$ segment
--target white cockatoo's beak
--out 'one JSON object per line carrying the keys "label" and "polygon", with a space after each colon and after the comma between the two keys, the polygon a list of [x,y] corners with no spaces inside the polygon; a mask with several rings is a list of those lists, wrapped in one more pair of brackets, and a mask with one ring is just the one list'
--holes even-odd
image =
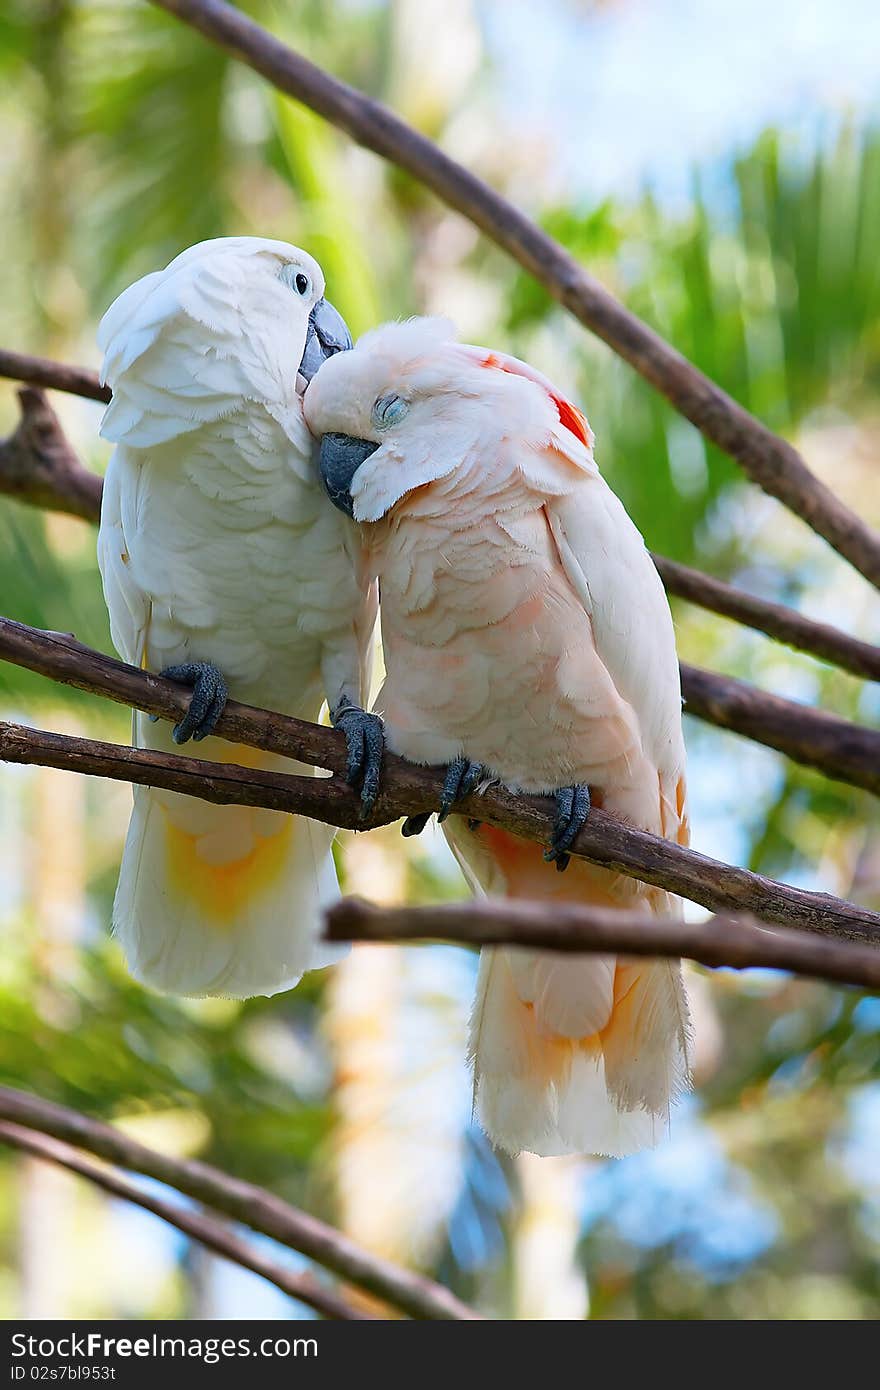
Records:
{"label": "white cockatoo's beak", "polygon": [[309,316],[305,346],[302,359],[298,369],[305,382],[309,382],[326,359],[352,347],[352,339],[345,321],[331,303],[322,297],[314,306]]}

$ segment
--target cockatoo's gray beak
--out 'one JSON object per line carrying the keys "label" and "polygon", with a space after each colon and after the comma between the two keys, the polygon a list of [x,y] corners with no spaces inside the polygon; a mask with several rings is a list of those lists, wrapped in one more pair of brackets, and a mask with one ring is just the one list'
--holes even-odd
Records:
{"label": "cockatoo's gray beak", "polygon": [[331,356],[352,347],[352,339],[345,322],[339,313],[326,299],[322,298],[315,305],[310,313],[305,347],[299,370],[306,383],[310,381],[324,361]]}
{"label": "cockatoo's gray beak", "polygon": [[360,466],[379,447],[377,443],[338,433],[327,433],[322,438],[320,448],[320,472],[327,494],[335,506],[353,518],[353,501],[350,489],[355,475]]}

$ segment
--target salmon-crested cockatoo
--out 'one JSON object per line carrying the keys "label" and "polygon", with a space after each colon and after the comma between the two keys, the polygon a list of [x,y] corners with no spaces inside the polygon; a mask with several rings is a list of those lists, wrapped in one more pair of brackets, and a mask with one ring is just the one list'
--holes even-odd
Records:
{"label": "salmon-crested cockatoo", "polygon": [[[680,907],[667,893],[566,854],[593,801],[630,823],[685,845],[688,838],[679,676],[670,608],[642,538],[595,466],[588,422],[543,376],[515,358],[454,342],[446,320],[417,320],[378,328],[324,367],[305,393],[305,419],[321,444],[321,468],[329,496],[358,523],[379,581],[386,677],[378,702],[389,748],[418,763],[448,765],[441,815],[449,842],[476,892],[554,902],[567,901],[675,914]],[[656,1141],[666,1131],[670,1103],[688,1081],[689,1014],[679,963],[504,948],[482,953],[470,1038],[478,1113],[493,1142],[510,1152],[625,1154]],[[550,850],[449,811],[483,779],[557,798],[557,822]]]}
{"label": "salmon-crested cockatoo", "polygon": [[[308,771],[289,760],[210,737],[227,697],[315,721],[325,698],[349,742],[349,771],[368,805],[375,794],[382,743],[380,720],[365,714],[376,591],[366,575],[357,534],[326,504],[314,445],[303,420],[302,392],[325,359],[351,346],[346,324],[324,297],[324,274],[310,255],[284,242],[239,236],[200,243],[127,289],[106,312],[99,331],[104,377],[114,392],[100,432],[116,445],[106,475],[97,551],[115,646],[125,660],[193,686],[188,715],[174,728],[134,715],[134,744],[167,752],[193,736],[199,758],[275,770]],[[264,809],[218,805],[163,790],[137,786],[114,908],[114,926],[135,977],[156,989],[183,994],[243,997],[291,988],[305,970],[327,962],[316,950],[321,905],[336,893],[331,828]]]}

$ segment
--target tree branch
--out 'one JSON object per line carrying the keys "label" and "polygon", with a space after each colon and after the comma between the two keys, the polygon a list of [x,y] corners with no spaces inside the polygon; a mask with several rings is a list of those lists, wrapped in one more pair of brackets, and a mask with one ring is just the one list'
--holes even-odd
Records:
{"label": "tree branch", "polygon": [[144,1146],[113,1127],[68,1108],[10,1088],[0,1087],[0,1119],[37,1131],[91,1153],[111,1163],[156,1180],[246,1226],[304,1254],[351,1283],[417,1319],[470,1320],[480,1316],[440,1284],[364,1250],[338,1230],[287,1203],[268,1190],[229,1175],[200,1161],[176,1159]]}
{"label": "tree branch", "polygon": [[42,389],[24,385],[18,392],[21,418],[14,432],[0,443],[0,491],[34,506],[54,508],[91,521],[100,513],[102,478],[81,465],[65,436],[57,418]]}
{"label": "tree branch", "polygon": [[[832,777],[880,795],[880,734],[828,713],[761,692],[734,678],[681,664],[683,694],[688,713],[755,740]],[[158,696],[168,708],[168,683],[85,647],[64,634],[43,632],[0,616],[0,657],[53,679],[167,717],[163,712],[142,702]],[[310,741],[312,726],[299,721],[287,721],[273,749],[289,756],[290,738]],[[311,755],[303,760],[340,771],[341,765],[325,763]],[[184,704],[174,717],[181,717],[187,697],[179,687],[172,687]],[[277,733],[267,726],[263,737],[272,739]],[[239,732],[234,741],[248,742]]]}
{"label": "tree branch", "polygon": [[37,387],[54,389],[109,404],[112,392],[109,387],[100,383],[97,374],[85,368],[59,363],[53,360],[0,348],[0,376],[25,382]]}
{"label": "tree branch", "polygon": [[754,596],[703,572],[652,552],[652,557],[668,593],[763,633],[771,638],[865,679],[880,680],[880,647],[857,639],[828,624],[809,619],[792,608]]}
{"label": "tree branch", "polygon": [[[303,815],[330,825],[353,830],[369,829],[438,807],[444,770],[417,766],[386,753],[382,790],[375,811],[367,821],[359,821],[359,798],[341,780],[291,775],[120,746],[0,723],[0,760],[51,767],[168,789],[219,804],[243,804]],[[808,892],[723,863],[623,823],[596,806],[571,847],[571,853],[622,874],[666,889],[717,911],[747,911],[769,922],[861,942],[880,943],[880,915],[827,894]],[[339,771],[344,763],[344,740],[336,731],[229,702],[216,733],[236,740]],[[517,795],[495,784],[460,801],[460,813],[545,845],[550,841],[556,808],[548,797]],[[180,704],[180,690],[154,676],[149,682],[168,686],[176,693],[173,701],[153,696],[137,705],[168,718],[168,704]]]}
{"label": "tree branch", "polygon": [[338,1320],[369,1319],[371,1315],[357,1309],[309,1274],[291,1271],[242,1238],[223,1223],[199,1211],[186,1208],[148,1192],[117,1172],[86,1157],[73,1147],[19,1125],[0,1122],[0,1141],[26,1154],[60,1166],[84,1178],[113,1197],[130,1202],[152,1213],[217,1254],[263,1277],[289,1296],[313,1308],[327,1318]]}
{"label": "tree branch", "polygon": [[753,480],[797,514],[875,585],[880,588],[880,536],[814,476],[792,445],[775,435],[625,307],[556,242],[512,204],[380,104],[319,69],[222,0],[152,0],[155,4],[187,23],[242,62],[349,134],[354,140],[404,170],[473,223],[537,279],[560,303],[627,361],[709,439],[736,460]]}
{"label": "tree branch", "polygon": [[[880,680],[880,649],[824,623],[816,622],[785,606],[757,598],[700,571],[653,552],[651,556],[669,593],[764,633],[770,637],[866,679]],[[26,502],[77,515],[97,523],[100,517],[101,480],[79,463],[53,416],[69,465],[69,472],[60,466],[62,450],[58,449],[59,467],[54,473],[41,479],[37,472],[28,473],[26,455],[15,470],[13,479],[7,481],[0,461],[0,492],[8,492]],[[0,375],[26,381],[38,379],[47,386],[109,400],[109,388],[99,386],[97,377],[84,370],[45,360],[0,350]],[[88,508],[79,505],[83,497],[88,497]]]}
{"label": "tree branch", "polygon": [[741,680],[681,663],[682,689],[686,711],[717,727],[721,727],[781,752],[794,761],[817,769],[825,775],[880,795],[880,732],[854,724],[836,715],[761,691]]}
{"label": "tree branch", "polygon": [[422,906],[385,907],[348,897],[330,907],[326,914],[326,940],[337,942],[387,942],[444,940],[474,946],[517,946],[568,953],[605,952],[644,957],[688,958],[710,968],[759,968],[787,970],[804,977],[880,991],[880,949],[814,936],[793,930],[769,931],[749,916],[716,916],[698,924],[649,916],[644,913],[557,902],[553,904],[512,900],[489,900]]}

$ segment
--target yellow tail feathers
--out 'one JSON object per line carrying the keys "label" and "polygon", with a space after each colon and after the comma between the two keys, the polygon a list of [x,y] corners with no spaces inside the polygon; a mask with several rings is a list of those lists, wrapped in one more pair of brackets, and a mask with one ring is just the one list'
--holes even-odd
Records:
{"label": "yellow tail feathers", "polygon": [[322,908],[339,894],[332,857],[333,829],[303,819],[243,806],[214,806],[185,796],[139,786],[135,798],[114,906],[114,928],[135,978],[161,991],[195,996],[214,995],[243,998],[292,988],[306,970],[328,963],[340,953],[318,943]]}

